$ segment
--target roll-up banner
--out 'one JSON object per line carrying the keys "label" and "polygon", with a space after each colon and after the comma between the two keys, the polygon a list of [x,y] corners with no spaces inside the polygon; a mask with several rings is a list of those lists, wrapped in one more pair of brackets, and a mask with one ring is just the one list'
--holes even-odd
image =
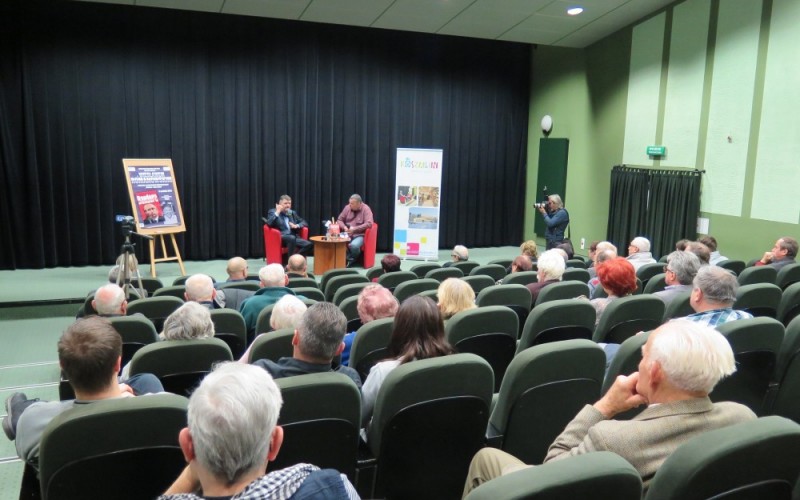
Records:
{"label": "roll-up banner", "polygon": [[393,252],[403,259],[438,260],[438,251],[441,190],[441,180],[443,149],[425,149],[397,148],[395,203],[394,239]]}

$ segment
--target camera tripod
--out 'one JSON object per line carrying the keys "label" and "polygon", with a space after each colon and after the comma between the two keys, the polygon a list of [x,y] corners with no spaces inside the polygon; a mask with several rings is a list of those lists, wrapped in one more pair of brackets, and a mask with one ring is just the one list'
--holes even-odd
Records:
{"label": "camera tripod", "polygon": [[[128,228],[124,228],[124,232],[125,240],[121,248],[117,261],[119,267],[119,271],[116,284],[122,288],[126,298],[128,297],[132,290],[135,290],[140,298],[145,297],[145,294],[139,270],[138,262],[135,253],[135,244],[131,240],[131,235],[133,234],[141,238],[152,239],[152,237],[137,233]],[[134,276],[139,286],[138,290],[131,282]]]}

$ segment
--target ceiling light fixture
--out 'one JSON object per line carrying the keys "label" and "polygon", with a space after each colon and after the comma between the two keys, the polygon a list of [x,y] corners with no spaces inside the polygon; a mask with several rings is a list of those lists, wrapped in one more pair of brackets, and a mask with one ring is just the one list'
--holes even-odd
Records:
{"label": "ceiling light fixture", "polygon": [[567,11],[568,15],[573,16],[575,16],[580,14],[585,10],[581,7],[577,6],[573,7],[570,7]]}

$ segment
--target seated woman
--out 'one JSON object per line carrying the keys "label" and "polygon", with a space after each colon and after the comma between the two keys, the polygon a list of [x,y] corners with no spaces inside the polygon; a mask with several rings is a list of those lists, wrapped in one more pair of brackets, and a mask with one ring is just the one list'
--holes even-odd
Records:
{"label": "seated woman", "polygon": [[[289,328],[295,329],[300,321],[307,308],[306,304],[296,296],[292,295],[285,295],[275,303],[270,318],[270,328],[273,331]],[[250,363],[250,352],[251,344],[239,360],[239,362],[246,363]],[[264,335],[268,335],[270,332],[259,334],[256,339]]]}
{"label": "seated woman", "polygon": [[603,298],[595,298],[590,301],[596,310],[596,318],[595,327],[599,322],[599,320],[608,304],[617,299],[632,294],[637,288],[636,274],[633,266],[626,258],[619,257],[604,261],[597,266],[597,277],[601,285],[606,292],[608,296]]}
{"label": "seated woman", "polygon": [[413,296],[404,301],[395,315],[394,326],[388,348],[389,358],[373,366],[362,388],[362,424],[365,428],[372,418],[374,407],[381,385],[391,371],[401,365],[411,361],[448,355],[456,352],[446,340],[442,317],[436,305],[429,297]]}
{"label": "seated woman", "polygon": [[476,308],[474,291],[468,283],[458,278],[448,278],[441,283],[437,290],[438,306],[444,320],[448,319],[457,313],[466,310]]}
{"label": "seated woman", "polygon": [[538,248],[534,240],[527,240],[520,245],[520,253],[530,258],[531,264],[535,265],[538,259]]}
{"label": "seated woman", "polygon": [[[203,339],[215,336],[215,327],[208,308],[196,302],[186,302],[165,319],[163,330],[159,335],[160,340],[186,340]],[[121,383],[128,380],[130,368],[130,361],[123,369],[120,378]]]}
{"label": "seated woman", "polygon": [[[364,287],[358,295],[357,304],[357,311],[362,324],[363,325],[375,320],[388,317],[394,317],[398,309],[399,305],[398,301],[389,290],[381,285],[375,284]],[[341,365],[349,366],[349,358],[352,345],[357,331],[346,333],[344,339],[345,347],[341,354]]]}
{"label": "seated woman", "polygon": [[[401,269],[401,259],[397,255],[393,254],[387,254],[382,258],[381,263],[383,274],[400,271]],[[379,277],[379,276],[372,279],[373,282],[377,282]]]}

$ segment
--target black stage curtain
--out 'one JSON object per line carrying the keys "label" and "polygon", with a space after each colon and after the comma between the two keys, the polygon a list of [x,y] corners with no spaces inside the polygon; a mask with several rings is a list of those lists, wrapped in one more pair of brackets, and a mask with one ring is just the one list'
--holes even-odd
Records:
{"label": "black stage curtain", "polygon": [[615,166],[612,171],[607,239],[618,247],[622,256],[629,242],[636,236],[643,236],[651,240],[651,251],[656,259],[673,251],[675,242],[684,238],[695,240],[697,235],[696,226],[700,205],[701,172],[694,170],[662,170],[621,166]]}
{"label": "black stage curtain", "polygon": [[121,158],[172,158],[188,231],[178,239],[185,259],[206,259],[264,255],[260,219],[283,192],[292,195],[295,209],[310,222],[312,234],[319,234],[322,219],[337,215],[352,193],[360,193],[373,210],[380,227],[378,249],[389,250],[392,242],[395,147],[444,148],[444,159],[440,245],[492,246],[519,243],[522,235],[530,68],[529,46],[520,44],[234,16],[67,1],[13,0],[0,4],[0,221],[0,269],[107,264],[116,258],[122,237],[113,215],[131,213]]}

